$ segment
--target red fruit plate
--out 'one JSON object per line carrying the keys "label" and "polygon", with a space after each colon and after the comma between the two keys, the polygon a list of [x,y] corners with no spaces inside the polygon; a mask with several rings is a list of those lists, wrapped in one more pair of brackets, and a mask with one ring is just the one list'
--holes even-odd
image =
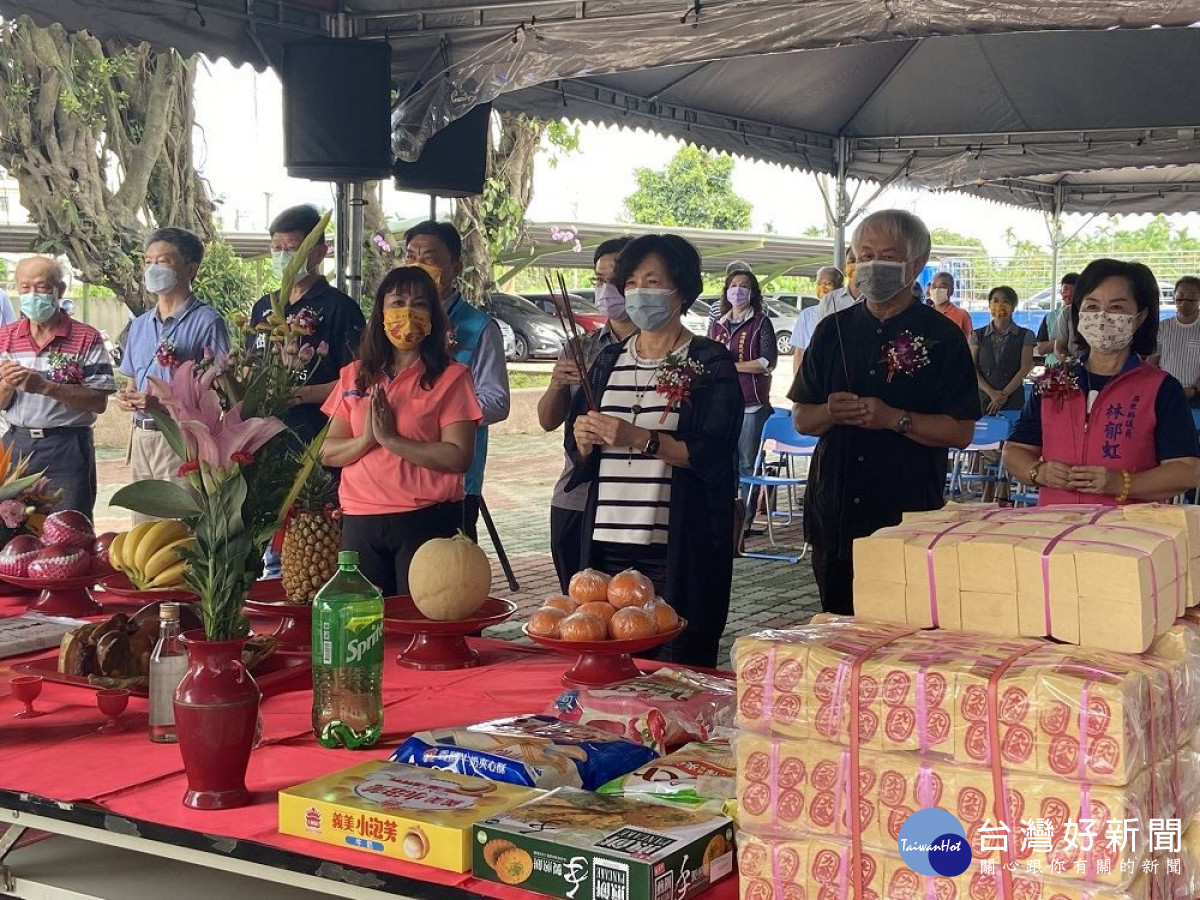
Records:
{"label": "red fruit plate", "polygon": [[126,605],[138,604],[139,608],[150,602],[165,601],[175,601],[194,602],[197,598],[195,592],[186,587],[175,587],[155,589],[140,589],[135,587],[125,573],[117,572],[100,578],[98,583],[104,590],[101,598],[107,603],[109,598],[116,601],[123,601]]}
{"label": "red fruit plate", "polygon": [[526,624],[521,631],[532,641],[551,650],[579,655],[574,664],[563,676],[563,683],[569,687],[603,687],[614,683],[639,677],[643,674],[633,661],[633,655],[655,648],[677,637],[687,626],[686,619],[680,619],[679,624],[671,631],[637,639],[596,641],[571,641],[540,636],[530,633]]}
{"label": "red fruit plate", "polygon": [[[284,689],[303,689],[311,687],[311,659],[293,655],[280,655],[277,651],[264,660],[251,672],[264,697],[279,693]],[[25,674],[40,675],[47,681],[96,690],[103,689],[103,685],[91,683],[86,677],[66,674],[58,672],[56,655],[13,666],[13,671]],[[148,685],[135,685],[128,688],[132,696],[148,697]]]}
{"label": "red fruit plate", "polygon": [[488,597],[474,616],[463,620],[443,621],[428,619],[416,607],[411,598],[406,595],[385,598],[385,631],[413,636],[410,643],[397,657],[396,662],[403,667],[428,671],[440,671],[473,667],[480,664],[479,653],[468,645],[465,638],[480,631],[484,628],[500,624],[510,618],[516,610],[515,604],[502,598]]}
{"label": "red fruit plate", "polygon": [[30,608],[44,614],[79,618],[97,615],[103,612],[102,606],[92,596],[89,589],[97,582],[97,574],[87,574],[61,579],[34,578],[0,574],[0,580],[18,587],[40,593],[38,599]]}
{"label": "red fruit plate", "polygon": [[312,610],[311,604],[288,602],[281,579],[262,579],[253,585],[245,606],[248,612],[263,618],[278,618],[280,622],[273,635],[277,640],[277,652],[311,654],[312,644],[311,624]]}

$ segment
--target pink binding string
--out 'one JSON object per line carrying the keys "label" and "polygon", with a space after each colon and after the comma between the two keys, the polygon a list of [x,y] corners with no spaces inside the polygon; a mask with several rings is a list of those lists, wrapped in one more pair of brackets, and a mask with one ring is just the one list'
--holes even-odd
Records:
{"label": "pink binding string", "polygon": [[922,664],[918,667],[916,691],[918,751],[923,752],[928,749],[927,730],[927,722],[928,712],[927,708],[926,675],[927,669],[926,665]]}
{"label": "pink binding string", "polygon": [[770,722],[773,717],[773,711],[775,687],[775,668],[776,644],[772,643],[768,650],[767,666],[764,673],[762,719],[766,722]]}

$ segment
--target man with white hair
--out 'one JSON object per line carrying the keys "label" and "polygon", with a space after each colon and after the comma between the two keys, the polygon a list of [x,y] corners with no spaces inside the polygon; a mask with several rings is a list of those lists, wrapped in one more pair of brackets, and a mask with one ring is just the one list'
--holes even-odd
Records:
{"label": "man with white hair", "polygon": [[857,260],[856,285],[866,300],[819,322],[789,395],[796,429],[819,438],[805,495],[803,525],[824,610],[848,615],[854,611],[852,541],[899,522],[904,512],[942,507],[949,448],[968,446],[981,413],[970,350],[955,323],[915,298],[911,287],[929,259],[931,235],[919,217],[901,210],[884,210],[865,217],[852,237]]}
{"label": "man with white hair", "polygon": [[64,492],[55,509],[74,509],[92,518],[97,494],[97,479],[93,425],[116,389],[112,361],[99,331],[63,313],[61,306],[66,286],[62,267],[54,260],[40,255],[21,260],[15,271],[21,319],[0,328],[0,402],[10,426],[2,441],[15,456],[30,456],[30,472],[44,471],[53,488]]}

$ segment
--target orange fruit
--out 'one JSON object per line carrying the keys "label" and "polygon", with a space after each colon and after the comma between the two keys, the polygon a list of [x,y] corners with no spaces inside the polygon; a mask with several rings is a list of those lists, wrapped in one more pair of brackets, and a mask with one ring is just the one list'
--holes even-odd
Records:
{"label": "orange fruit", "polygon": [[550,597],[544,601],[543,607],[555,608],[560,610],[567,614],[574,612],[579,607],[579,602],[571,597],[561,595]]}
{"label": "orange fruit", "polygon": [[595,569],[587,568],[576,573],[570,578],[568,594],[582,604],[590,602],[606,600],[610,577],[606,574]]}
{"label": "orange fruit", "polygon": [[542,607],[532,613],[528,621],[528,629],[530,633],[539,636],[557,638],[560,632],[560,623],[568,615],[563,610],[551,607]]}
{"label": "orange fruit", "polygon": [[674,630],[678,626],[679,617],[676,611],[662,598],[657,598],[644,608],[654,617],[658,634],[666,633]]}
{"label": "orange fruit", "polygon": [[617,610],[612,605],[605,601],[595,601],[582,604],[578,609],[578,612],[587,613],[600,617],[604,622],[607,625]]}
{"label": "orange fruit", "polygon": [[631,606],[643,606],[653,600],[655,596],[655,589],[651,580],[641,573],[633,569],[627,569],[614,576],[609,583],[607,596],[608,602],[618,609]]}
{"label": "orange fruit", "polygon": [[559,627],[560,639],[568,641],[602,641],[607,639],[607,628],[603,620],[598,616],[592,614],[576,612],[568,616],[561,621]]}
{"label": "orange fruit", "polygon": [[657,627],[653,615],[643,608],[634,606],[629,606],[621,609],[616,612],[609,623],[609,635],[616,640],[629,640],[654,636],[657,632]]}

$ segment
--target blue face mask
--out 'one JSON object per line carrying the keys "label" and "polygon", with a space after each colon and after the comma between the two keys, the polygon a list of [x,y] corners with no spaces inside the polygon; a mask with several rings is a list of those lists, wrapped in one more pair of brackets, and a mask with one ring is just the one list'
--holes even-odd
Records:
{"label": "blue face mask", "polygon": [[51,293],[28,293],[19,295],[19,301],[21,313],[32,322],[42,325],[53,317],[58,308],[57,298]]}
{"label": "blue face mask", "polygon": [[675,290],[643,288],[627,290],[625,294],[626,313],[637,328],[643,331],[656,331],[664,327],[671,319],[674,313],[670,299]]}

